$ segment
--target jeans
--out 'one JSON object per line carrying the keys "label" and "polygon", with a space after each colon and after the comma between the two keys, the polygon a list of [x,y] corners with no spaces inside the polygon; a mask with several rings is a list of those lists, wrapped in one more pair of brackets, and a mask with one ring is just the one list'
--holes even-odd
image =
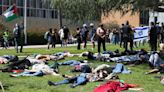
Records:
{"label": "jeans", "polygon": [[55,83],[56,85],[60,85],[64,84],[73,83],[73,85],[74,87],[79,85],[84,84],[88,81],[87,80],[84,76],[76,76],[78,77],[74,77],[72,78],[66,79],[62,81]]}
{"label": "jeans", "polygon": [[118,63],[117,65],[116,63],[115,70],[114,68],[113,73],[123,73],[127,74],[131,73],[131,71],[126,69],[124,65],[120,63]]}
{"label": "jeans", "polygon": [[149,59],[149,61],[153,66],[154,67],[159,67],[161,65],[159,64],[164,64],[164,62],[159,56],[156,52],[155,54],[152,54]]}
{"label": "jeans", "polygon": [[27,71],[24,72],[16,75],[19,76],[43,76],[44,75],[42,71],[32,72],[25,72]]}
{"label": "jeans", "polygon": [[81,63],[78,61],[74,60],[70,60],[65,62],[59,63],[59,65],[68,65],[72,66],[79,65]]}

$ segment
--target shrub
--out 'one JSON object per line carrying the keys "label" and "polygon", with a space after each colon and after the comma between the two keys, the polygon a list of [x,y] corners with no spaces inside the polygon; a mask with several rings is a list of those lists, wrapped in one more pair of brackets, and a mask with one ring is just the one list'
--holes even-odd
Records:
{"label": "shrub", "polygon": [[105,24],[105,27],[111,30],[115,29],[119,30],[119,25],[116,21],[112,21],[112,22]]}

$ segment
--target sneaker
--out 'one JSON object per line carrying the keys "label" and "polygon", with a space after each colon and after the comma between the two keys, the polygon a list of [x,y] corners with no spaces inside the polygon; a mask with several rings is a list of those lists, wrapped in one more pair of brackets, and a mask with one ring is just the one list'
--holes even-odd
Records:
{"label": "sneaker", "polygon": [[75,88],[75,86],[74,85],[70,85],[71,88]]}
{"label": "sneaker", "polygon": [[162,77],[160,81],[160,83],[164,85],[164,77]]}
{"label": "sneaker", "polygon": [[48,81],[48,85],[50,86],[54,85],[52,86],[56,86],[56,84],[50,81]]}
{"label": "sneaker", "polygon": [[12,77],[17,77],[19,76],[15,75],[14,76],[13,74],[8,76]]}

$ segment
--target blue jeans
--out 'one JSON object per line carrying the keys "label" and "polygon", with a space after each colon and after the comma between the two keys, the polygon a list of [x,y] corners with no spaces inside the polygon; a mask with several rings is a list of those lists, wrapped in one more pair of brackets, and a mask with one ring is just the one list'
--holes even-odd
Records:
{"label": "blue jeans", "polygon": [[72,66],[79,65],[81,63],[78,61],[74,60],[70,60],[65,62],[59,63],[59,65],[68,65]]}
{"label": "blue jeans", "polygon": [[87,80],[84,76],[76,76],[78,77],[74,77],[72,78],[66,79],[62,81],[55,83],[56,85],[60,85],[64,84],[73,83],[73,86],[77,86],[83,84],[84,84],[88,81]]}
{"label": "blue jeans", "polygon": [[156,52],[155,54],[151,54],[150,59],[149,57],[149,62],[155,67],[159,67],[161,65],[159,64],[164,64],[164,62],[159,56]]}
{"label": "blue jeans", "polygon": [[25,72],[27,71],[23,72],[19,74],[16,75],[18,76],[43,76],[44,75],[42,71],[34,72]]}
{"label": "blue jeans", "polygon": [[126,69],[124,65],[122,63],[118,63],[117,65],[116,63],[115,70],[114,68],[113,73],[123,73],[127,74],[131,73],[131,71]]}

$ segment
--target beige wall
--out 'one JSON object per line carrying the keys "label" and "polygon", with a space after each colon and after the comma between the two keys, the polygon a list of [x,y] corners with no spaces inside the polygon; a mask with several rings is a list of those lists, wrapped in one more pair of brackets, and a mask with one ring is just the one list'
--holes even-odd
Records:
{"label": "beige wall", "polygon": [[[55,28],[59,29],[58,20],[59,19],[46,19],[42,18],[28,17],[27,20],[27,31],[36,31],[40,30],[44,31],[45,30],[46,31],[50,28]],[[5,22],[5,18],[1,16],[0,18],[0,22],[2,23],[10,29],[8,30],[12,30],[13,29],[15,24],[17,23],[21,23],[23,20],[23,18],[18,18],[10,22]],[[65,20],[63,20],[63,24],[66,25],[70,26],[69,25],[68,22],[67,24]]]}
{"label": "beige wall", "polygon": [[102,16],[101,21],[103,24],[109,23],[114,21],[118,23],[120,26],[122,23],[126,23],[127,19],[129,21],[130,25],[135,26],[135,27],[139,26],[140,22],[139,19],[140,21],[139,14],[137,13],[133,15],[132,16],[130,12],[126,14],[123,16],[122,16],[120,12],[111,12],[107,15],[109,16],[103,16],[105,15]]}

